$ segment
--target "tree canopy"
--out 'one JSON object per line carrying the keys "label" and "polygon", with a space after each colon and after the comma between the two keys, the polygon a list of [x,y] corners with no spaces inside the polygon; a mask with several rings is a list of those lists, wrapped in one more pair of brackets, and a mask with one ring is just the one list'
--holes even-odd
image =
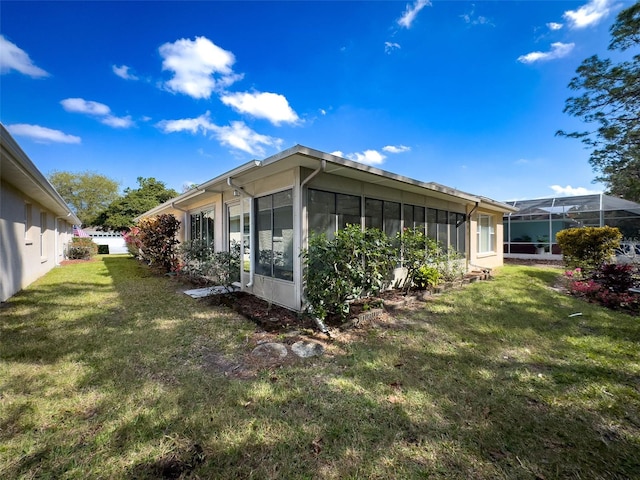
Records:
{"label": "tree canopy", "polygon": [[[579,132],[570,132],[558,131],[558,135],[580,139],[591,151],[589,162],[597,173],[596,180],[605,183],[610,194],[634,201],[640,201],[640,55],[636,54],[629,58],[615,62],[610,59],[602,59],[595,55],[585,59],[576,71],[577,75],[569,82],[569,89],[583,93],[566,100],[564,112],[581,119],[586,123],[594,125],[594,130]],[[617,57],[624,57],[623,52],[631,48],[637,48],[640,43],[640,1],[632,6],[620,12],[610,30],[612,39],[608,48],[612,51],[617,51]]]}
{"label": "tree canopy", "polygon": [[119,197],[119,183],[103,175],[88,171],[77,173],[62,171],[53,171],[47,176],[50,182],[81,221],[83,225],[94,225],[99,214]]}
{"label": "tree canopy", "polygon": [[96,224],[107,230],[127,230],[134,225],[134,218],[156,206],[178,195],[176,191],[172,189],[167,189],[165,183],[152,178],[137,177],[139,188],[135,189],[126,188],[122,197],[112,202],[98,217]]}

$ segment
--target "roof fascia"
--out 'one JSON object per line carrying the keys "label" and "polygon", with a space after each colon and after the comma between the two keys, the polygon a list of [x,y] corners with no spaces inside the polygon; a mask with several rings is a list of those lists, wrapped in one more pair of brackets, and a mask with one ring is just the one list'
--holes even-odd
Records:
{"label": "roof fascia", "polygon": [[76,225],[81,225],[80,219],[76,216],[53,186],[26,154],[1,122],[0,125],[0,137],[3,146],[9,153],[8,158],[3,158],[3,161],[10,161],[17,169],[21,170],[27,179],[41,190],[58,208],[58,213],[64,212],[64,216],[71,222]]}

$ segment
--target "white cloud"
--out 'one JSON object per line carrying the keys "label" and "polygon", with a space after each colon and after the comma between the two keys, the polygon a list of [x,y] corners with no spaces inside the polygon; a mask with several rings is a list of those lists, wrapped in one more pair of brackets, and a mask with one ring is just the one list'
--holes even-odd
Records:
{"label": "white cloud", "polygon": [[35,65],[26,52],[0,34],[0,74],[9,73],[12,69],[34,78],[49,76],[49,73]]}
{"label": "white cloud", "polygon": [[188,131],[194,134],[201,130],[205,134],[209,131],[217,127],[210,120],[210,113],[208,110],[206,113],[196,118],[181,119],[175,120],[164,120],[155,125],[165,133],[172,133],[184,131]]}
{"label": "white cloud", "polygon": [[384,147],[383,146],[383,151],[396,154],[406,152],[411,150],[411,148],[407,146],[403,145],[393,146],[394,145],[389,145]]}
{"label": "white cloud", "polygon": [[167,89],[172,92],[185,94],[197,99],[203,98],[208,99],[213,91],[222,89],[229,86],[243,76],[234,73],[232,67],[235,62],[235,56],[230,52],[219,47],[205,37],[196,37],[195,40],[183,39],[178,40],[173,43],[166,43],[159,47],[159,52],[163,59],[162,69],[173,72],[173,78],[164,84]]}
{"label": "white cloud", "polygon": [[344,153],[341,151],[338,150],[336,151],[331,152],[331,155],[337,156],[343,158],[345,158]]}
{"label": "white cloud", "polygon": [[464,21],[466,23],[472,25],[482,25],[495,26],[487,17],[476,15],[475,10],[475,5],[472,4],[470,12],[460,16]]}
{"label": "white cloud", "polygon": [[319,109],[320,114],[324,116],[328,113],[327,112],[325,109]]}
{"label": "white cloud", "polygon": [[552,50],[546,52],[536,51],[520,56],[517,60],[522,63],[529,64],[539,61],[545,61],[562,58],[566,56],[571,52],[575,45],[574,43],[564,44],[566,43],[558,42],[551,44]]}
{"label": "white cloud", "polygon": [[81,98],[67,98],[60,102],[64,109],[69,112],[98,116],[109,115],[111,112],[110,108],[106,105],[98,102],[85,100]]}
{"label": "white cloud", "polygon": [[590,190],[584,187],[573,187],[569,185],[563,187],[559,185],[551,185],[550,187],[554,192],[557,195],[565,196],[582,195],[601,193],[600,191],[594,190]]}
{"label": "white cloud", "polygon": [[219,126],[210,121],[210,113],[208,112],[196,118],[173,120],[166,120],[158,123],[156,126],[166,133],[171,133],[183,131],[188,131],[194,134],[200,131],[204,134],[210,133],[223,145],[258,156],[265,156],[265,147],[281,148],[282,140],[277,138],[259,134],[248,127],[244,122],[238,121],[233,122],[228,126]]}
{"label": "white cloud", "polygon": [[591,0],[587,3],[576,10],[569,10],[564,13],[563,16],[569,23],[571,28],[575,28],[579,29],[588,27],[597,24],[609,14],[610,10],[611,0]]}
{"label": "white cloud", "polygon": [[110,126],[114,128],[128,128],[133,127],[134,123],[131,118],[131,116],[119,117],[108,115],[99,120],[104,124]]}
{"label": "white cloud", "polygon": [[527,159],[521,158],[517,160],[514,163],[518,165],[525,165],[530,163],[531,162]]}
{"label": "white cloud", "polygon": [[546,24],[546,25],[550,30],[555,31],[559,30],[563,28],[563,24],[554,22],[550,22]]}
{"label": "white cloud", "polygon": [[60,143],[77,144],[81,143],[81,138],[73,135],[66,134],[61,131],[48,128],[37,125],[23,124],[6,125],[8,130],[12,135],[28,137],[37,142],[47,143],[51,142]]}
{"label": "white cloud", "polygon": [[345,158],[365,164],[372,165],[379,165],[383,163],[386,157],[377,151],[375,150],[366,150],[361,153],[351,153],[346,155]]}
{"label": "white cloud", "polygon": [[114,128],[128,128],[133,126],[134,124],[130,116],[118,117],[111,114],[111,109],[106,105],[98,102],[85,100],[81,98],[69,98],[61,101],[60,103],[66,111],[74,113],[80,113],[92,116],[97,117],[100,122]]}
{"label": "white cloud", "polygon": [[416,17],[419,12],[426,6],[430,6],[431,2],[428,0],[416,0],[411,4],[407,4],[404,12],[400,19],[397,20],[398,25],[407,29],[411,28],[412,24]]}
{"label": "white cloud", "polygon": [[248,127],[242,121],[233,121],[230,126],[218,127],[214,128],[214,135],[219,140],[222,145],[226,145],[254,155],[265,156],[265,151],[262,145],[278,148],[280,148],[282,141],[281,139],[259,134]]}
{"label": "white cloud", "polygon": [[131,73],[130,72],[130,67],[123,65],[119,67],[113,64],[112,69],[113,71],[117,76],[126,80],[138,80],[138,77]]}
{"label": "white cloud", "polygon": [[226,105],[231,107],[240,113],[247,114],[257,118],[263,118],[268,120],[276,126],[283,122],[288,123],[295,123],[299,121],[299,118],[295,111],[291,108],[286,98],[282,95],[268,92],[256,93],[234,93],[226,94],[221,97],[221,101]]}
{"label": "white cloud", "polygon": [[385,42],[385,53],[390,54],[395,50],[399,49],[401,48],[400,44],[393,42],[387,42],[389,41]]}

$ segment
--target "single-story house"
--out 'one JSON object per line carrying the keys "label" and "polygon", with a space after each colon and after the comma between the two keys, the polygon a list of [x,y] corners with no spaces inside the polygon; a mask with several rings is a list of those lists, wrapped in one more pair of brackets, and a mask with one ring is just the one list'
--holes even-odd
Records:
{"label": "single-story house", "polygon": [[242,260],[239,275],[241,289],[273,303],[300,311],[303,307],[302,261],[299,253],[306,247],[310,232],[325,232],[329,235],[348,224],[379,228],[391,236],[407,227],[424,226],[428,235],[464,254],[468,268],[493,268],[503,265],[503,253],[501,244],[503,215],[518,209],[497,201],[463,192],[434,183],[425,183],[302,146],[297,145],[261,161],[252,161],[210,180],[147,212],[142,217],[171,213],[182,222],[179,241],[202,239],[213,242],[216,251],[226,251],[234,241],[240,244]]}
{"label": "single-story house", "polygon": [[81,223],[55,189],[24,152],[2,124],[0,124],[0,302],[3,302],[63,261],[67,245],[73,235],[73,225]]}

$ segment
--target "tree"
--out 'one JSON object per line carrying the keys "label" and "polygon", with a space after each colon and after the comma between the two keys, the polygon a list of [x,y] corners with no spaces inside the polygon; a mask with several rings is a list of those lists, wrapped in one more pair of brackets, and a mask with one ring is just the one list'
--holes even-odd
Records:
{"label": "tree", "polygon": [[[640,201],[640,55],[635,54],[632,58],[615,63],[609,59],[601,59],[596,55],[584,60],[577,70],[577,76],[570,81],[569,88],[575,91],[582,91],[582,95],[566,99],[564,112],[596,126],[594,130],[582,132],[571,132],[557,131],[558,135],[580,139],[591,151],[589,162],[598,174],[596,180],[604,183],[607,187],[608,193],[634,201]],[[613,51],[623,52],[640,44],[640,1],[632,6],[620,12],[610,30],[612,39],[608,48]]]}
{"label": "tree", "polygon": [[139,185],[138,189],[125,188],[123,196],[110,204],[99,216],[96,225],[100,226],[107,230],[112,230],[116,231],[127,230],[134,225],[134,218],[162,203],[163,203],[179,194],[173,189],[168,189],[164,183],[153,178],[138,177],[137,181]]}
{"label": "tree", "polygon": [[88,171],[77,173],[62,171],[53,171],[47,176],[50,182],[81,221],[83,225],[94,225],[99,214],[119,197],[119,182],[102,175]]}

